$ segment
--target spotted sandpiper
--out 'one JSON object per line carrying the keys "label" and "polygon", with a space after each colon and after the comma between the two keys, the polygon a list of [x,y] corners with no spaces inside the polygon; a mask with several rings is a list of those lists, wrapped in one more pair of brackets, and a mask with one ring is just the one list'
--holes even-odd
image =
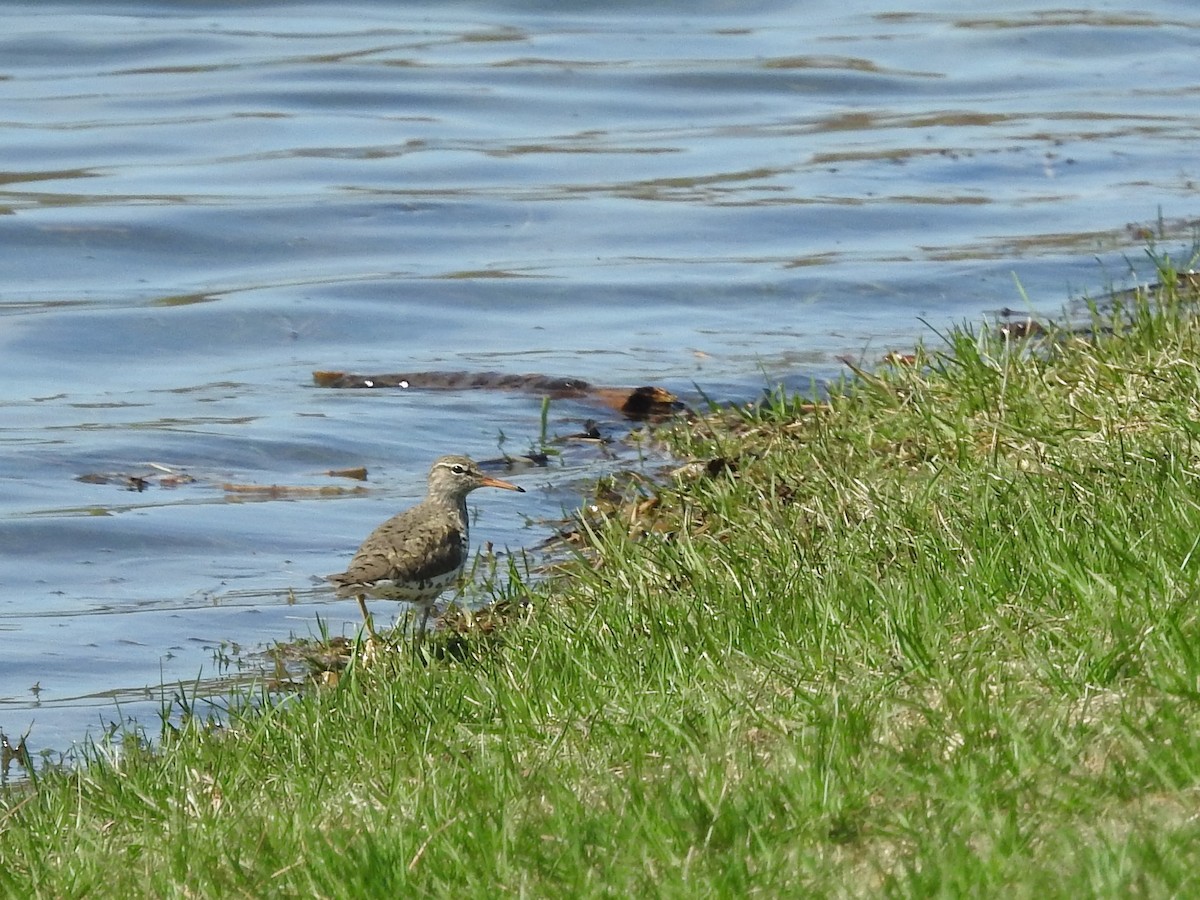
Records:
{"label": "spotted sandpiper", "polygon": [[373,530],[358,549],[345,572],[329,576],[338,596],[357,598],[367,629],[373,637],[377,636],[365,601],[367,597],[410,602],[424,607],[424,616],[418,636],[424,632],[434,600],[448,587],[458,580],[469,557],[469,538],[466,496],[479,487],[492,487],[521,492],[523,487],[485,475],[474,461],[465,456],[449,455],[437,459],[429,470],[427,495],[420,503],[392,517]]}

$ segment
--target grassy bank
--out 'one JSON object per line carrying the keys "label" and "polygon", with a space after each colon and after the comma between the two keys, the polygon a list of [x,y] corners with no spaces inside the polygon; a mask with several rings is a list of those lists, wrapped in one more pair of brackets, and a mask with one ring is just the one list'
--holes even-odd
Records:
{"label": "grassy bank", "polygon": [[660,896],[828,895],[1157,896],[1200,893],[1200,331],[1192,290],[1166,272],[1160,293],[1127,301],[1090,339],[1063,337],[1009,345],[990,335],[953,334],[946,349],[841,385],[826,405],[783,395],[753,411],[723,413],[668,435],[681,452],[709,463],[652,496],[587,521],[590,562],[547,584],[509,589],[531,612],[488,640],[468,641],[464,658],[420,667],[406,657],[348,671],[339,683],[208,730],[194,723],[159,751],[42,777],[37,789],[0,796],[0,892],[13,895],[316,896]]}

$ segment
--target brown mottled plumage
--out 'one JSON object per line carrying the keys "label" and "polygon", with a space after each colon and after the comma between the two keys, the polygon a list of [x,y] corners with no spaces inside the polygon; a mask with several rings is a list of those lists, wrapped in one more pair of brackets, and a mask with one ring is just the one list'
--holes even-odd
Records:
{"label": "brown mottled plumage", "polygon": [[434,462],[429,473],[427,495],[419,504],[392,517],[377,527],[362,543],[345,572],[329,576],[339,597],[357,597],[368,630],[374,635],[373,624],[365,603],[366,597],[406,601],[424,606],[423,632],[433,601],[459,578],[469,556],[469,536],[466,497],[473,490],[485,486],[523,492],[523,487],[484,475],[475,462],[464,456],[444,456]]}

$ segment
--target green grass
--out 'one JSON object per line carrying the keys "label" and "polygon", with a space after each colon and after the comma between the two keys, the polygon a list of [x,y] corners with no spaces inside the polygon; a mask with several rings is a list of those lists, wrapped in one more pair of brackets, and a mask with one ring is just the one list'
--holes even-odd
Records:
{"label": "green grass", "polygon": [[780,394],[755,409],[720,413],[666,435],[682,455],[724,461],[585,521],[589,559],[545,585],[510,584],[506,599],[531,606],[497,635],[465,644],[464,658],[419,666],[406,656],[369,667],[353,665],[335,686],[237,715],[222,729],[192,721],[154,753],[136,748],[72,772],[43,772],[36,789],[0,794],[0,893],[24,896],[730,896],[1175,896],[1200,894],[1200,333],[1191,289],[1164,266],[1164,289],[1104,315],[1094,341],[1063,335],[1024,345],[961,329],[916,366],[894,366],[838,386],[827,405]]}

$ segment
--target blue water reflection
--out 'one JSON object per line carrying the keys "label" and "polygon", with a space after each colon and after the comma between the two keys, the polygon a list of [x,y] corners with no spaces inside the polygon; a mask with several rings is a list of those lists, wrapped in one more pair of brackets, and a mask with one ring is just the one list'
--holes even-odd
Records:
{"label": "blue water reflection", "polygon": [[[358,613],[312,581],[339,568],[372,526],[420,494],[428,461],[449,449],[485,457],[528,448],[540,433],[541,397],[521,394],[330,391],[313,386],[311,371],[493,370],[579,376],[604,385],[662,384],[684,394],[746,400],[777,380],[796,385],[841,372],[840,354],[871,360],[946,326],[1009,305],[1055,314],[1069,294],[1146,274],[1144,228],[1173,250],[1186,245],[1196,205],[1200,16],[1190,3],[1150,0],[1136,14],[1106,2],[1071,11],[1038,2],[1006,3],[1003,13],[962,10],[962,4],[705,3],[677,4],[198,3],[9,3],[0,40],[0,386],[0,729],[15,735],[34,722],[31,745],[61,748],[119,713],[154,718],[158,686],[211,673],[218,648],[314,633],[317,616],[349,631]],[[477,540],[513,548],[535,544],[594,467],[590,459],[519,477],[530,494],[478,500]],[[363,465],[371,472],[364,492],[248,502],[225,484],[331,485],[325,471]],[[153,463],[195,480],[138,492],[75,480],[90,473],[139,471]],[[552,406],[551,430],[574,431],[590,411],[567,402]]]}

